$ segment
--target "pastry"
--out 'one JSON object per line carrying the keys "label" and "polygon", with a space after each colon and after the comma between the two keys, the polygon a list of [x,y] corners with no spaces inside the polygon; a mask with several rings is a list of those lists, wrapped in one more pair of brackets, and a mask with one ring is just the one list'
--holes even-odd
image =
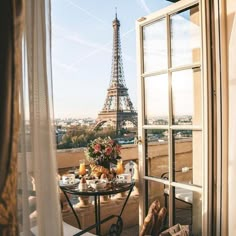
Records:
{"label": "pastry", "polygon": [[103,174],[109,175],[107,174],[109,174],[109,170],[102,166],[93,164],[90,164],[91,170],[91,175],[96,176],[94,177],[99,177]]}

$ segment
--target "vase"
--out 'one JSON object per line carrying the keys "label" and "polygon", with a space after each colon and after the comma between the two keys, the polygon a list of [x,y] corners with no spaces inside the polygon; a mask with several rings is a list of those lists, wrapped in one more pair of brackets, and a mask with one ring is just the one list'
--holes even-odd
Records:
{"label": "vase", "polygon": [[100,165],[109,170],[110,170],[110,162],[108,161],[102,161],[104,162],[100,162],[99,165]]}

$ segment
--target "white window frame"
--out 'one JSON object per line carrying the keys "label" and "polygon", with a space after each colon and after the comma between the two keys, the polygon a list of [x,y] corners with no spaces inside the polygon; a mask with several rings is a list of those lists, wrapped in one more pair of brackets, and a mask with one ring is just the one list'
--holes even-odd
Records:
{"label": "white window frame", "polygon": [[[142,225],[145,215],[145,180],[151,179],[144,175],[145,165],[145,152],[144,133],[145,129],[144,120],[144,93],[143,88],[144,86],[142,77],[144,77],[142,65],[143,65],[142,49],[141,45],[142,39],[142,27],[148,23],[150,23],[159,19],[166,15],[166,13],[171,14],[199,3],[200,15],[200,22],[202,34],[201,63],[201,77],[202,81],[204,102],[202,122],[203,140],[203,173],[202,196],[203,201],[202,208],[202,231],[203,235],[211,235],[212,215],[212,207],[211,203],[213,195],[210,189],[212,189],[212,170],[213,152],[212,154],[213,141],[211,135],[213,131],[212,111],[211,109],[213,104],[212,98],[211,69],[211,49],[210,51],[211,40],[209,32],[210,26],[209,5],[208,1],[183,0],[157,12],[141,18],[137,20],[136,28],[137,36],[137,43],[138,87],[138,127],[139,139],[143,141],[138,146],[139,157],[140,189],[140,225]],[[188,190],[199,191],[199,189],[191,185]],[[177,183],[173,185],[180,188],[182,185]]]}

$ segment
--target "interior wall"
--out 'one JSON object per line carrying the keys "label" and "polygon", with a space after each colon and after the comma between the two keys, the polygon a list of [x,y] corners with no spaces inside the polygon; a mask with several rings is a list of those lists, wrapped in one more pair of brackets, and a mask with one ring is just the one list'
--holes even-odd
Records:
{"label": "interior wall", "polygon": [[228,52],[228,71],[229,79],[228,83],[229,93],[229,141],[228,145],[229,150],[228,171],[228,191],[229,189],[228,196],[228,235],[236,235],[236,226],[235,222],[236,214],[236,203],[235,199],[236,193],[235,182],[236,160],[236,108],[235,104],[236,98],[236,53],[235,55],[236,49],[236,0],[227,0],[227,30]]}

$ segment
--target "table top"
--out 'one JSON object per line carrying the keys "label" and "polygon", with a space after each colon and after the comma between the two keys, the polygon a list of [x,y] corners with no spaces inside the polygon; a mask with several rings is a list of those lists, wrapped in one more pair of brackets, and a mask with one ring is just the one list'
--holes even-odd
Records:
{"label": "table top", "polygon": [[93,196],[101,196],[115,194],[127,191],[134,187],[135,183],[136,182],[126,183],[121,183],[113,182],[109,184],[108,183],[107,187],[101,190],[97,190],[89,186],[87,190],[79,190],[78,188],[78,184],[67,186],[60,185],[60,188],[64,191],[68,193],[76,195]]}

